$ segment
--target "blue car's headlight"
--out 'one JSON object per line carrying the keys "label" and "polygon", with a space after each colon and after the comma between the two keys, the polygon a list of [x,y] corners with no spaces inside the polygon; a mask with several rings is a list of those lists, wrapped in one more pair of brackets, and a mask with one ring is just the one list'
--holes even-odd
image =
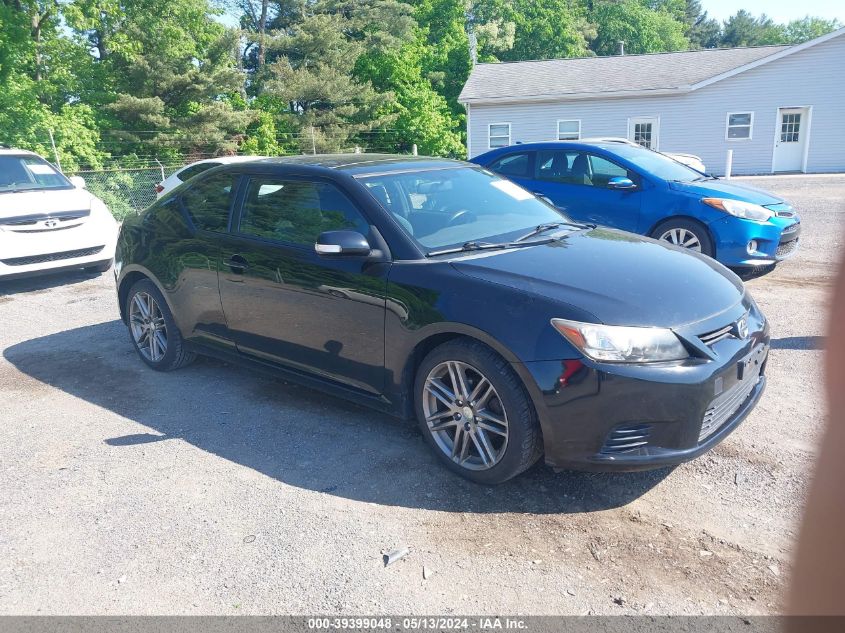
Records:
{"label": "blue car's headlight", "polygon": [[672,331],[664,328],[611,326],[558,319],[551,319],[552,326],[586,356],[595,360],[609,362],[637,362],[635,363],[681,360],[689,357],[688,351]]}
{"label": "blue car's headlight", "polygon": [[714,198],[703,198],[701,202],[716,209],[737,217],[759,222],[766,222],[774,216],[774,212],[760,205],[732,199]]}

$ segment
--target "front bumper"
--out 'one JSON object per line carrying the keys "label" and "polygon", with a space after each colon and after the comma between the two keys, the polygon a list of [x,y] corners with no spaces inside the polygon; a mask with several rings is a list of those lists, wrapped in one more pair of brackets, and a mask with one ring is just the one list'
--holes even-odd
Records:
{"label": "front bumper", "polygon": [[[708,451],[730,434],[748,415],[760,399],[766,386],[765,370],[770,340],[768,326],[761,316],[747,338],[730,337],[715,343],[709,348],[712,358],[694,358],[684,362],[629,365],[597,363],[584,359],[528,362],[517,367],[532,394],[543,432],[546,463],[554,468],[595,471],[622,471],[645,470],[678,464],[695,458]],[[712,322],[692,328],[704,333]]]}
{"label": "front bumper", "polygon": [[17,232],[8,230],[0,231],[0,279],[8,279],[44,273],[72,270],[103,264],[113,259],[117,234],[117,225],[111,217],[106,218],[92,218],[83,224],[67,229],[48,231]]}
{"label": "front bumper", "polygon": [[[732,267],[755,267],[775,264],[789,258],[795,254],[800,241],[801,225],[799,216],[794,213],[788,217],[774,217],[765,224],[728,216],[711,223],[709,227],[715,239],[716,257],[724,265]],[[753,239],[757,244],[757,249],[749,253],[748,246]]]}

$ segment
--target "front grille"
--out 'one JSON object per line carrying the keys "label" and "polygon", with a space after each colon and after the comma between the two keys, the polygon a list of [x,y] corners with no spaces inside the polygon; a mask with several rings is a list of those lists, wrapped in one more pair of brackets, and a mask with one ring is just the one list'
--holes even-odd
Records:
{"label": "front grille", "polygon": [[739,382],[726,392],[716,398],[705,412],[699,436],[699,444],[712,435],[741,408],[749,398],[760,379],[760,374]]}
{"label": "front grille", "polygon": [[31,226],[47,220],[56,220],[60,222],[67,222],[80,219],[90,215],[90,210],[78,210],[74,211],[61,211],[46,213],[40,213],[17,216],[3,220],[0,224],[7,226]]}
{"label": "front grille", "polygon": [[89,256],[94,255],[103,250],[104,246],[97,246],[84,249],[39,255],[6,259],[0,260],[4,264],[10,266],[22,266],[63,260]]}
{"label": "front grille", "polygon": [[604,454],[614,454],[630,452],[647,445],[649,440],[651,425],[645,424],[636,424],[632,425],[618,427],[610,433],[601,451]]}
{"label": "front grille", "polygon": [[779,244],[776,250],[776,257],[781,258],[786,257],[792,254],[796,249],[798,245],[799,239],[795,239],[787,242],[783,242]]}
{"label": "front grille", "polygon": [[775,212],[776,217],[786,218],[790,218],[795,217],[796,213],[794,211],[786,210],[780,210]]}
{"label": "front grille", "polygon": [[703,334],[699,336],[700,340],[707,346],[711,346],[718,342],[734,335],[734,324],[728,324],[728,325],[713,331]]}

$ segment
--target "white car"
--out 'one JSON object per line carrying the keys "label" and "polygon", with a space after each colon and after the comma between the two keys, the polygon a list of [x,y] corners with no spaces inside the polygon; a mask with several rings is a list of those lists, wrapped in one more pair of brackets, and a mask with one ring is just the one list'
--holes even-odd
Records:
{"label": "white car", "polygon": [[106,205],[98,198],[84,189],[84,179],[77,177],[67,178],[52,165],[35,153],[16,149],[0,148],[0,279],[61,270],[84,269],[99,272],[107,271],[113,262],[118,225]]}
{"label": "white car", "polygon": [[[670,158],[702,173],[706,173],[706,168],[701,158],[695,155],[686,153],[681,153],[659,152]],[[592,138],[579,139],[584,142],[611,142],[624,143],[630,145],[638,145],[638,144],[625,138],[613,137],[598,137]]]}
{"label": "white car", "polygon": [[201,160],[190,164],[178,170],[162,181],[155,185],[156,194],[158,198],[194,176],[214,167],[224,164],[228,164],[252,161],[267,158],[263,156],[224,156],[216,158]]}

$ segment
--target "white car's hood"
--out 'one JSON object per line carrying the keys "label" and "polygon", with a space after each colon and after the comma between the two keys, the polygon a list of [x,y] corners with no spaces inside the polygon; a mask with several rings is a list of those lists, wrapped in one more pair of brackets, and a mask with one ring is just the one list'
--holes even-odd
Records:
{"label": "white car's hood", "polygon": [[74,188],[70,189],[44,190],[0,193],[0,220],[26,215],[47,214],[60,211],[67,211],[90,210],[93,197],[87,190]]}

